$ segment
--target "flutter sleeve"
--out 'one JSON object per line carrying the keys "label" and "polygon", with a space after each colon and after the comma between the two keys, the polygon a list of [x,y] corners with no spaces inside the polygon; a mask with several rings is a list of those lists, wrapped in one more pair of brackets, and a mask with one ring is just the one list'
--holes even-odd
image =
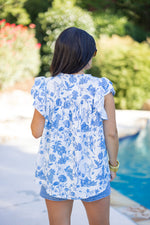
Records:
{"label": "flutter sleeve", "polygon": [[110,93],[113,93],[111,94],[115,95],[115,91],[113,87],[112,82],[108,79],[104,77],[102,78],[101,78],[99,83],[99,87],[95,96],[95,106],[97,110],[101,115],[101,117],[103,120],[107,120],[108,119],[107,114],[104,107],[104,96]]}
{"label": "flutter sleeve", "polygon": [[46,107],[47,109],[46,105],[47,101],[46,100],[46,89],[47,91],[46,83],[46,78],[44,77],[37,77],[39,78],[35,78],[35,82],[31,90],[31,95],[32,95],[34,100],[33,105],[36,110],[39,111],[42,116],[46,117],[47,116]]}
{"label": "flutter sleeve", "polygon": [[110,93],[113,93],[111,94],[115,95],[115,91],[113,87],[112,82],[108,79],[104,77],[102,79],[102,87],[104,92],[104,96]]}

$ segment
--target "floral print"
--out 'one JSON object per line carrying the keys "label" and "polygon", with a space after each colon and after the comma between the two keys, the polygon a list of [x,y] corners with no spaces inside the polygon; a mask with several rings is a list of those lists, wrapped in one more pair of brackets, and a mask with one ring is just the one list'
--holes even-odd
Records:
{"label": "floral print", "polygon": [[81,199],[90,197],[99,194],[105,190],[110,180],[110,175],[108,163],[108,159],[103,130],[103,120],[107,120],[107,115],[104,106],[104,96],[111,92],[114,96],[114,90],[111,82],[106,78],[98,78],[88,74],[79,74],[75,75],[62,73],[56,76],[48,78],[40,77],[35,79],[35,83],[32,88],[31,93],[34,99],[34,106],[45,118],[45,124],[40,144],[35,175],[40,184],[44,186],[48,194],[55,197],[69,199]]}

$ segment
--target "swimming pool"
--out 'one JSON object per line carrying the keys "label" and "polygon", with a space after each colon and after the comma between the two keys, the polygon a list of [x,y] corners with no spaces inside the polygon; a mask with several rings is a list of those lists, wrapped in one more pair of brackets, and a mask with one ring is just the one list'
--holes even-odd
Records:
{"label": "swimming pool", "polygon": [[112,187],[117,190],[121,193],[139,203],[149,209],[150,209],[150,123],[148,123],[147,127],[141,131],[139,135],[136,137],[128,138],[120,141],[120,144],[118,158],[120,162],[120,167],[116,178],[111,184]]}

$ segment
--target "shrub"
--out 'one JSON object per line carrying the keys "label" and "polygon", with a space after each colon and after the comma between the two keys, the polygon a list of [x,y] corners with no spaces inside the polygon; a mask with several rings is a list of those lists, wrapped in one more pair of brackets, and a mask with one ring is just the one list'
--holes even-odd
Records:
{"label": "shrub", "polygon": [[107,34],[105,35],[111,36],[114,34],[121,36],[129,35],[130,36],[135,40],[139,42],[141,42],[144,40],[146,40],[147,34],[147,32],[142,29],[142,28],[130,21],[128,21],[127,17],[120,14],[114,14],[108,10],[104,12],[106,13],[99,12],[93,13],[93,16],[95,24],[96,30],[96,34],[98,37],[102,34]]}
{"label": "shrub", "polygon": [[[0,56],[0,88],[4,87],[9,84],[11,84],[22,79],[23,78],[28,78],[28,77],[37,75],[39,71],[40,61],[39,51],[40,45],[35,39],[33,30],[26,27],[22,25],[18,25],[6,23],[6,21],[1,19],[0,24],[0,49],[1,47]],[[30,27],[34,27],[34,24],[31,24]]]}
{"label": "shrub", "polygon": [[[110,79],[113,83],[116,91],[115,99],[116,107],[120,109],[141,109],[142,106],[146,99],[150,99],[150,91],[149,93],[150,81],[150,49],[148,44],[144,42],[143,43],[139,43],[135,41],[128,36],[124,37],[121,37],[114,35],[110,38],[103,36],[101,38],[97,43],[97,47],[99,52],[94,60],[93,64],[93,70],[90,71],[92,74],[96,67],[97,73],[95,75],[101,76],[105,76]],[[98,74],[98,68],[99,70],[99,75]]]}
{"label": "shrub", "polygon": [[117,34],[121,36],[124,36],[126,32],[125,30],[125,26],[127,22],[127,18],[122,16],[119,16],[115,14],[113,14],[108,11],[104,13],[93,13],[93,16],[96,28],[97,36],[100,36],[100,34],[107,34],[108,36],[112,36],[113,34]]}
{"label": "shrub", "polygon": [[54,46],[56,39],[61,32],[65,29],[72,26],[76,26],[77,27],[88,31],[89,33],[94,34],[95,30],[94,23],[89,13],[77,7],[73,7],[64,2],[63,6],[57,4],[53,4],[53,7],[49,9],[48,10],[47,12],[39,14],[37,28],[37,34],[38,40],[42,43],[41,54],[42,67],[41,74],[43,75],[49,76],[50,74],[49,69],[51,62],[54,49]]}
{"label": "shrub", "polygon": [[28,24],[31,22],[30,18],[25,8],[24,7],[24,3],[27,1],[25,0],[17,1],[15,0],[0,0],[0,20],[2,19],[6,19],[7,22],[12,23],[27,25]]}

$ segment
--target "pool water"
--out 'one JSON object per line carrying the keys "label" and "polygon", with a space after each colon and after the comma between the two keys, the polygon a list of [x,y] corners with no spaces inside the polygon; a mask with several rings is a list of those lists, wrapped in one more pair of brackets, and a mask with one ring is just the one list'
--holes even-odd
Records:
{"label": "pool water", "polygon": [[113,182],[111,182],[111,186],[118,191],[128,197],[144,206],[149,209],[150,209],[150,123],[148,123],[147,127],[143,130],[141,131],[137,137],[127,138],[123,140],[120,141],[120,144],[118,158],[120,162],[120,167],[117,176]]}

